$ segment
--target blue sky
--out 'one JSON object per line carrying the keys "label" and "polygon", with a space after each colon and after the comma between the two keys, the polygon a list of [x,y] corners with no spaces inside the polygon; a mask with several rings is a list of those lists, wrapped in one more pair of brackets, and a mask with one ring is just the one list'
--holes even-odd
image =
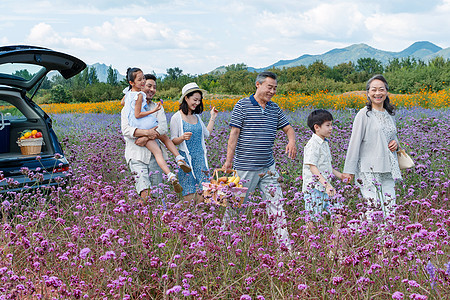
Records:
{"label": "blue sky", "polygon": [[167,68],[180,67],[184,73],[199,74],[208,72],[219,66],[240,63],[257,68],[264,67],[283,59],[292,59],[305,54],[321,54],[335,48],[341,48],[357,43],[365,43],[375,48],[388,51],[400,51],[417,41],[430,41],[443,48],[450,48],[450,0],[381,0],[375,1],[359,0],[274,0],[208,0],[200,1],[178,0],[137,0],[133,1],[111,0],[68,1],[58,0],[1,0],[0,5],[0,45],[27,44],[50,48],[77,56],[88,64],[101,63],[114,66],[123,75],[128,66],[137,66],[148,72],[165,73]]}

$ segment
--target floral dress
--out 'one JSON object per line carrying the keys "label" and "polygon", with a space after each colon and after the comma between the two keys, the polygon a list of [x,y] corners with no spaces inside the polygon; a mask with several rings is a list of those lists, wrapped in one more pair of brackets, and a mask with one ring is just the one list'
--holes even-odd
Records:
{"label": "floral dress", "polygon": [[[201,124],[198,122],[195,124],[191,124],[183,120],[183,132],[192,132],[192,135],[190,139],[185,141],[186,145],[189,150],[189,153],[191,157],[191,163],[192,173],[186,173],[180,169],[178,175],[179,181],[183,189],[182,195],[185,196],[194,193],[202,189],[201,182],[207,182],[209,175],[208,169],[205,163],[205,154],[203,150],[202,143],[202,139],[203,133]],[[180,149],[180,155],[186,157],[186,153]]]}

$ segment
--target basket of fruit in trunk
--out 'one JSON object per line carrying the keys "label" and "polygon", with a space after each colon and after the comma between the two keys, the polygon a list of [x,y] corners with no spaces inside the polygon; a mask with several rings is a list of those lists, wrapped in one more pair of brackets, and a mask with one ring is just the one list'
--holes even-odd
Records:
{"label": "basket of fruit in trunk", "polygon": [[21,133],[21,137],[17,140],[17,144],[18,144],[21,150],[22,155],[35,155],[40,154],[43,143],[42,133],[36,130],[26,130]]}
{"label": "basket of fruit in trunk", "polygon": [[[203,190],[203,197],[205,202],[209,203],[212,202],[224,206],[240,207],[243,202],[247,192],[248,188],[242,186],[239,176],[237,176],[236,170],[230,170],[226,171],[222,169],[215,169],[212,177],[211,182],[202,182]],[[225,176],[219,177],[219,172],[230,176]]]}

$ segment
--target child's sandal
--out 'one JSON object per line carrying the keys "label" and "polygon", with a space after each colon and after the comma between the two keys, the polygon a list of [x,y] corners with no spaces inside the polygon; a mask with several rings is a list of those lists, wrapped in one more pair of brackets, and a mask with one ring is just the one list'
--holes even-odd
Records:
{"label": "child's sandal", "polygon": [[177,165],[186,173],[188,173],[192,171],[191,167],[183,160],[182,159],[177,161]]}
{"label": "child's sandal", "polygon": [[178,180],[176,177],[172,177],[174,178],[170,179],[171,183],[173,186],[175,192],[177,193],[181,193],[183,190],[183,189]]}

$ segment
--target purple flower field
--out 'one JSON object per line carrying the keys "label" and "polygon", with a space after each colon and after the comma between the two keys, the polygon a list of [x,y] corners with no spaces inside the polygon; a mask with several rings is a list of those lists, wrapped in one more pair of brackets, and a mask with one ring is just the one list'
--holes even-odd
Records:
{"label": "purple flower field", "polygon": [[[284,153],[287,139],[281,132],[274,148],[278,170],[283,176],[284,199],[294,255],[281,249],[272,234],[271,223],[258,193],[252,195],[244,213],[225,230],[221,229],[224,208],[213,204],[182,203],[170,186],[164,183],[153,189],[152,199],[144,205],[139,204],[132,177],[124,159],[124,143],[121,135],[119,115],[93,114],[65,114],[52,116],[56,130],[70,163],[72,176],[66,186],[51,190],[29,191],[1,195],[0,254],[0,299],[450,299],[450,240],[449,161],[450,119],[448,110],[399,110],[396,115],[400,142],[417,163],[415,168],[402,171],[403,181],[397,184],[397,209],[395,218],[369,223],[363,218],[365,207],[356,187],[337,181],[333,182],[338,194],[335,200],[342,202],[345,219],[337,232],[333,232],[333,216],[324,216],[313,234],[308,234],[301,190],[301,172],[303,147],[312,134],[305,121],[309,111],[296,111],[288,116],[297,133],[299,154],[295,160],[288,159]],[[335,168],[342,171],[354,111],[334,111],[335,125],[330,144]],[[216,128],[208,142],[210,168],[221,167],[225,159],[228,134],[227,121],[231,114],[227,112],[219,114]],[[169,165],[176,167],[172,156]]]}

